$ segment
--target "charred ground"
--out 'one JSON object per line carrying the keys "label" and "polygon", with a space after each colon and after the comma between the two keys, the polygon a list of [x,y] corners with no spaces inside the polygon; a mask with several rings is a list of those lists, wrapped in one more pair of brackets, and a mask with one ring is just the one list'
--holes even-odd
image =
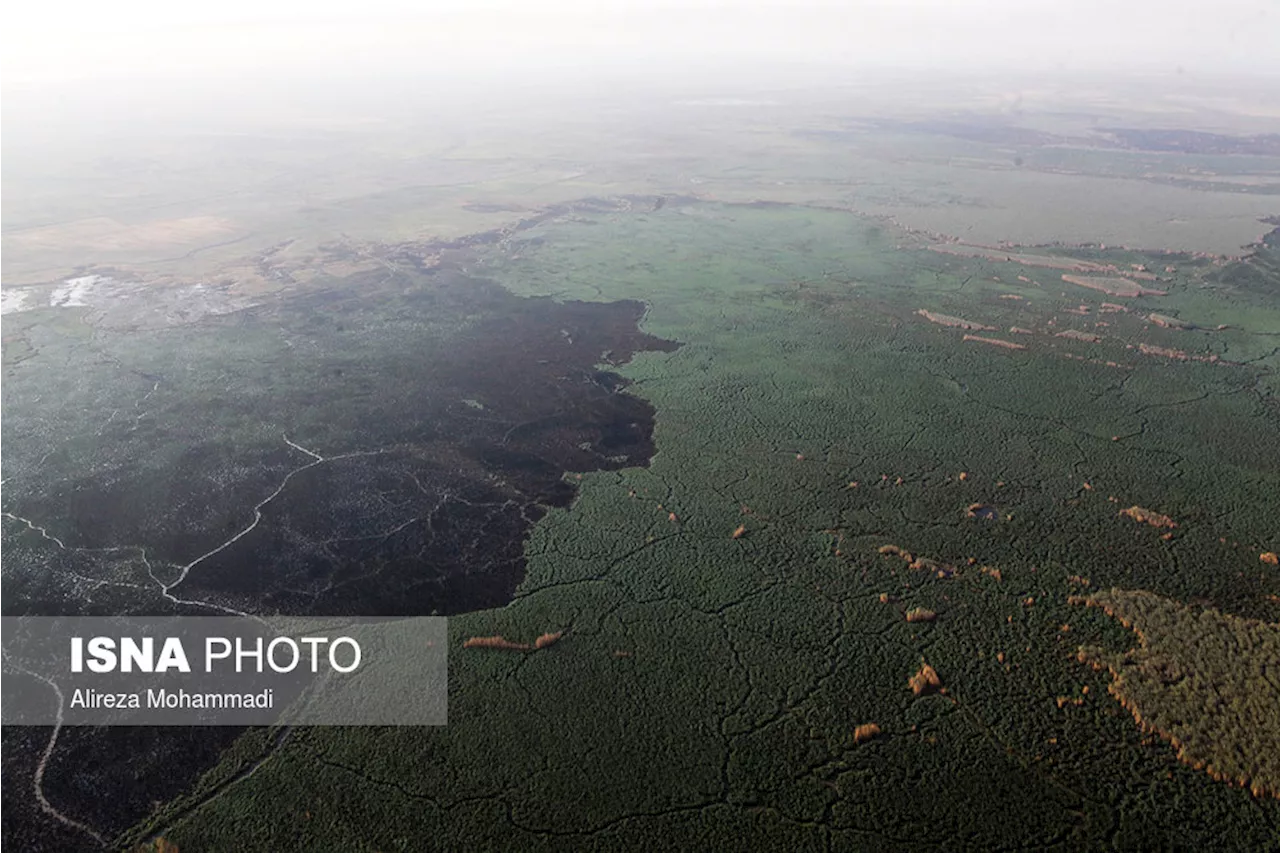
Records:
{"label": "charred ground", "polygon": [[[571,473],[646,465],[653,452],[654,407],[626,391],[629,381],[600,366],[625,363],[638,351],[672,351],[679,345],[637,331],[646,306],[636,301],[597,303],[524,298],[446,265],[392,275],[366,273],[192,325],[143,331],[94,328],[94,309],[50,309],[37,327],[35,354],[5,371],[5,439],[14,476],[5,484],[5,614],[218,613],[361,615],[451,614],[503,605],[524,577],[527,532],[552,507],[566,507],[577,492]],[[243,732],[224,730],[66,729],[44,771],[43,790],[52,802],[109,837],[191,786]],[[28,849],[67,849],[92,840],[45,814],[32,796],[32,779],[50,738],[49,729],[5,730],[5,839]]]}

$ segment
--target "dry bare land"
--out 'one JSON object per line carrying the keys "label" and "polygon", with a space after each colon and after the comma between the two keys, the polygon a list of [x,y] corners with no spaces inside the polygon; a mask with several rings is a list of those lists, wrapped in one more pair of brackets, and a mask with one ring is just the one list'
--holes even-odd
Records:
{"label": "dry bare land", "polygon": [[1114,296],[1127,297],[1135,297],[1148,295],[1165,296],[1167,291],[1146,287],[1127,279],[1114,276],[1083,276],[1064,274],[1061,280]]}

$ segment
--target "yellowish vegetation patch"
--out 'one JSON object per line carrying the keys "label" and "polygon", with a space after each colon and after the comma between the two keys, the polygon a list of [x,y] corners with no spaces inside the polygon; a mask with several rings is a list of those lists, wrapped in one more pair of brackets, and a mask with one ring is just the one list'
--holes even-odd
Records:
{"label": "yellowish vegetation patch", "polygon": [[515,651],[526,651],[530,648],[528,644],[512,642],[499,635],[493,636],[477,636],[466,639],[463,644],[463,648],[482,648]]}
{"label": "yellowish vegetation patch", "polygon": [[1111,674],[1110,693],[1132,714],[1140,727],[1172,743],[1181,761],[1219,780],[1247,788],[1256,796],[1280,797],[1280,624],[1242,618],[1207,608],[1191,607],[1149,592],[1114,589],[1084,597],[1071,597],[1069,602],[1100,608],[1138,635],[1139,646],[1117,655],[1096,647],[1081,647],[1078,659]]}
{"label": "yellowish vegetation patch", "polygon": [[[957,243],[942,243],[928,246],[929,250],[941,253],[970,257],[981,257],[991,260],[1017,263],[1026,266],[1041,267],[1082,271],[1111,272],[1119,272],[1114,265],[1107,265],[1076,259],[1015,252],[997,247]],[[1019,280],[1027,281],[1026,277],[1018,276]]]}
{"label": "yellowish vegetation patch", "polygon": [[1168,516],[1136,505],[1119,511],[1120,515],[1129,517],[1136,521],[1158,528],[1175,528],[1179,526]]}
{"label": "yellowish vegetation patch", "polygon": [[1138,350],[1145,355],[1150,355],[1182,361],[1193,361],[1216,364],[1222,361],[1218,354],[1201,355],[1192,355],[1182,350],[1143,343],[1139,343]]}
{"label": "yellowish vegetation patch", "polygon": [[935,669],[927,663],[922,663],[921,667],[917,673],[910,678],[908,684],[914,695],[918,696],[930,694],[941,689],[941,681]]}
{"label": "yellowish vegetation patch", "polygon": [[534,646],[535,649],[543,649],[553,644],[561,639],[564,633],[562,630],[557,632],[547,632],[540,635],[536,640]]}
{"label": "yellowish vegetation patch", "polygon": [[1005,340],[968,334],[965,334],[962,340],[967,341],[978,342],[1013,350],[1026,350],[1025,345]]}
{"label": "yellowish vegetation patch", "polygon": [[983,331],[994,331],[995,327],[990,326],[949,315],[933,312],[920,308],[916,313],[931,322],[948,327]]}
{"label": "yellowish vegetation patch", "polygon": [[1135,282],[1125,278],[1109,276],[1098,276],[1094,277],[1065,274],[1061,278],[1067,282],[1116,296],[1127,297],[1136,297],[1146,295],[1166,295],[1166,291],[1145,287]]}
{"label": "yellowish vegetation patch", "polygon": [[463,642],[463,648],[470,649],[477,648],[524,652],[544,649],[560,640],[564,636],[564,631],[542,633],[532,644],[511,641],[500,635],[470,637]]}
{"label": "yellowish vegetation patch", "polygon": [[875,723],[865,723],[856,727],[854,731],[854,740],[855,744],[860,744],[871,740],[880,735],[882,731],[879,725]]}
{"label": "yellowish vegetation patch", "polygon": [[1164,328],[1169,328],[1183,330],[1195,329],[1195,325],[1171,316],[1158,313],[1150,313],[1147,318],[1151,323]]}
{"label": "yellowish vegetation patch", "polygon": [[1091,343],[1095,343],[1101,341],[1102,337],[1096,334],[1073,329],[1068,329],[1057,333],[1055,336],[1065,338]]}

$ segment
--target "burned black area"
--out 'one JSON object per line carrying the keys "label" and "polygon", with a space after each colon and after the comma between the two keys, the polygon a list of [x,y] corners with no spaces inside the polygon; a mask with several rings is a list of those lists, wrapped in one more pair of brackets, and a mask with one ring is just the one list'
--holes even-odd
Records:
{"label": "burned black area", "polygon": [[[590,303],[521,298],[492,283],[440,269],[393,287],[375,274],[149,340],[149,351],[121,335],[111,358],[157,379],[167,392],[146,417],[102,434],[103,462],[91,473],[68,471],[22,496],[19,515],[55,523],[73,548],[53,548],[13,522],[5,527],[20,553],[5,577],[6,613],[94,612],[109,597],[109,612],[121,612],[118,587],[96,589],[87,601],[66,576],[114,577],[134,583],[129,612],[173,612],[176,604],[160,594],[160,580],[178,597],[256,613],[340,615],[450,614],[503,604],[523,576],[522,544],[529,527],[551,507],[567,507],[575,492],[567,473],[645,465],[652,454],[653,407],[627,391],[628,380],[600,364],[623,364],[640,350],[672,351],[678,345],[638,331],[645,308],[640,302]],[[269,443],[236,443],[235,434],[269,434]],[[17,406],[5,429],[21,437],[21,408]],[[256,518],[253,508],[280,487]],[[141,547],[154,578],[142,572]]]}
{"label": "burned black area", "polygon": [[38,763],[52,732],[51,727],[22,727],[4,726],[0,752],[4,785],[0,787],[0,828],[4,847],[27,851],[94,850],[100,847],[81,831],[63,825],[44,814],[33,790],[33,779]]}
{"label": "burned black area", "polygon": [[[327,289],[292,294],[273,304],[144,337],[103,335],[86,372],[111,370],[100,380],[122,382],[120,397],[131,404],[138,374],[162,390],[147,399],[147,415],[97,426],[98,464],[91,470],[66,468],[6,491],[6,508],[64,534],[67,547],[58,547],[12,519],[5,521],[4,613],[208,613],[210,609],[176,604],[161,593],[162,581],[177,598],[262,614],[387,615],[453,614],[507,603],[525,574],[523,545],[531,526],[551,508],[569,506],[576,491],[569,473],[647,465],[653,453],[653,405],[627,392],[629,380],[600,366],[623,364],[639,351],[672,351],[679,345],[638,331],[645,308],[640,302],[589,303],[520,298],[495,284],[440,267],[392,281],[382,272],[358,276]],[[43,788],[53,806],[110,838],[193,786],[239,733],[236,729],[107,729],[64,729],[45,771]],[[43,812],[30,784],[50,732],[30,729],[4,733],[4,840],[23,849],[92,849],[97,843]],[[6,383],[6,440],[21,455],[25,436],[23,374]],[[86,585],[82,580],[108,577],[125,584]],[[86,422],[103,422],[102,412],[86,412]]]}
{"label": "burned black area", "polygon": [[[57,745],[44,772],[43,789],[54,807],[95,829],[107,839],[148,814],[158,805],[189,789],[206,769],[213,766],[245,730],[237,727],[170,727],[162,729],[139,727],[65,727],[59,732]],[[3,839],[6,849],[64,851],[102,849],[101,845],[84,832],[62,825],[41,810],[30,783],[52,731],[49,727],[4,727]]]}
{"label": "burned black area", "polygon": [[[214,600],[256,612],[338,615],[444,615],[500,605],[509,601],[524,573],[523,543],[529,528],[550,507],[567,507],[575,492],[564,473],[646,465],[652,452],[653,407],[625,391],[628,381],[596,366],[604,358],[623,364],[638,350],[672,351],[677,345],[637,331],[645,306],[632,301],[607,304],[517,298],[498,286],[452,273],[437,273],[430,288],[407,295],[435,316],[459,316],[459,331],[447,335],[447,345],[431,347],[404,379],[403,353],[392,357],[386,373],[390,387],[364,389],[357,400],[380,413],[357,428],[361,455],[327,461],[297,473],[250,534],[200,565],[182,585],[182,596]],[[360,411],[329,400],[331,418],[360,420]],[[388,392],[398,398],[394,409],[381,401]]]}

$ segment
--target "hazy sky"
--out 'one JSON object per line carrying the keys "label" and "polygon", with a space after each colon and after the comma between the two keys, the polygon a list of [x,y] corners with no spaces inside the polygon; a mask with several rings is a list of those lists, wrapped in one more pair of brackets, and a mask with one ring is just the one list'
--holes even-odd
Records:
{"label": "hazy sky", "polygon": [[1004,69],[1083,71],[1127,67],[1171,72],[1180,66],[1190,74],[1239,73],[1280,74],[1280,0],[1218,0],[1202,2],[1171,0],[975,0],[858,0],[792,3],[715,0],[669,3],[634,0],[357,0],[210,0],[14,0],[3,12],[1,73],[6,84],[95,79],[241,77],[259,75],[425,70],[448,66],[498,70],[606,66],[642,69],[647,62],[686,65],[774,61],[908,66],[941,71]]}

